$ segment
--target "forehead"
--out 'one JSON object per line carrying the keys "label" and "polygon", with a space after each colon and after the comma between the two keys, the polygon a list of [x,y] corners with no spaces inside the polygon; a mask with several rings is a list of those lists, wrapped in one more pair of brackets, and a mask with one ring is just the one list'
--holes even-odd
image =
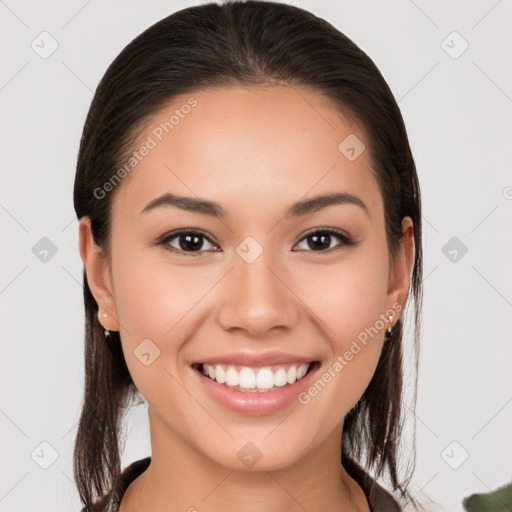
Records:
{"label": "forehead", "polygon": [[237,214],[245,210],[253,213],[263,207],[280,208],[307,196],[334,191],[351,193],[364,197],[369,207],[379,208],[381,197],[370,166],[367,137],[361,128],[319,93],[297,86],[237,87],[206,89],[176,97],[147,121],[133,149],[137,154],[114,199],[113,211],[123,210],[123,217],[136,218],[148,201],[166,192],[211,199],[224,205],[226,210],[237,209]]}

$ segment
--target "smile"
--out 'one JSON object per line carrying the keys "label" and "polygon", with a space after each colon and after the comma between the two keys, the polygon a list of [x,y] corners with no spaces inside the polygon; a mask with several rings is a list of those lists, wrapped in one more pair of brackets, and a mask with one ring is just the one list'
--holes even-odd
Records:
{"label": "smile", "polygon": [[310,367],[310,363],[296,363],[292,364],[259,367],[252,367],[223,364],[201,364],[198,368],[203,374],[218,383],[238,391],[245,392],[267,392],[271,390],[293,384],[303,378],[307,373]]}
{"label": "smile", "polygon": [[[235,413],[251,416],[260,416],[276,413],[295,404],[299,404],[298,396],[311,385],[317,372],[321,365],[319,361],[282,362],[274,365],[258,363],[257,367],[254,361],[249,361],[242,365],[221,362],[222,358],[208,363],[192,363],[193,374],[197,376],[198,383],[205,393],[219,405]],[[251,362],[252,366],[245,366]]]}

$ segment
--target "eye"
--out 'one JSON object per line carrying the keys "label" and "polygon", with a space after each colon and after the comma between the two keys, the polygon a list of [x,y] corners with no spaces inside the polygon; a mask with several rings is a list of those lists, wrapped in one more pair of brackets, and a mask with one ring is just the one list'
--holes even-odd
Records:
{"label": "eye", "polygon": [[[309,248],[314,252],[325,252],[345,246],[355,245],[356,243],[350,236],[339,230],[332,228],[315,228],[315,230],[309,232],[302,238],[300,243],[305,243],[307,247],[301,247],[306,250]],[[337,238],[342,241],[336,245],[332,246],[333,238]]]}
{"label": "eye", "polygon": [[[207,241],[213,248],[214,251],[216,247],[206,235],[198,231],[190,231],[182,230],[184,231],[174,232],[164,236],[158,243],[158,245],[163,245],[170,250],[177,252],[194,253],[200,253],[205,250],[212,250],[204,248],[204,241]],[[173,246],[171,242],[177,243],[177,246]]]}
{"label": "eye", "polygon": [[[220,251],[219,247],[212,242],[209,237],[200,231],[192,230],[182,230],[169,233],[156,242],[157,245],[162,245],[167,249],[179,253],[187,253],[193,256],[200,256],[202,252],[207,250]],[[357,242],[348,235],[341,231],[333,228],[315,228],[303,237],[297,247],[304,243],[307,245],[299,249],[304,250],[312,250],[309,252],[326,252],[347,246],[355,245]],[[331,245],[336,237],[341,242],[337,244]],[[211,246],[210,248],[205,247],[205,242]]]}

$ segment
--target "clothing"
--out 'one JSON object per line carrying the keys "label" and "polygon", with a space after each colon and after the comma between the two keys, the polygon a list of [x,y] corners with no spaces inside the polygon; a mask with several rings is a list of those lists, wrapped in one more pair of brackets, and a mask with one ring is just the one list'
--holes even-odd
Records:
{"label": "clothing", "polygon": [[[397,502],[390,493],[383,488],[358,465],[345,455],[343,466],[351,477],[359,484],[368,500],[371,512],[401,512],[402,510]],[[122,481],[121,498],[132,481],[145,471],[151,462],[151,457],[147,457],[131,464],[121,473]],[[111,501],[108,507],[105,508],[105,512],[118,512],[118,507]],[[79,512],[90,512],[90,508],[86,506]]]}

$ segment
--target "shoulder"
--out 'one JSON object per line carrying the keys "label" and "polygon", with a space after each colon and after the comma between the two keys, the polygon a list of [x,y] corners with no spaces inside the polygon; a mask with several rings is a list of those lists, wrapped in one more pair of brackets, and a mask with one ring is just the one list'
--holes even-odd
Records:
{"label": "shoulder", "polygon": [[359,484],[366,496],[370,507],[370,512],[404,512],[395,498],[374,479],[360,466],[353,460],[344,454],[343,459],[343,466],[351,477]]}
{"label": "shoulder", "polygon": [[[120,476],[120,483],[119,487],[120,491],[116,499],[111,499],[105,506],[105,497],[95,503],[95,506],[99,506],[103,512],[117,512],[119,504],[126,490],[133,480],[134,480],[147,469],[151,461],[151,457],[147,457],[132,463],[124,469]],[[91,512],[90,506],[86,505],[79,512]]]}

